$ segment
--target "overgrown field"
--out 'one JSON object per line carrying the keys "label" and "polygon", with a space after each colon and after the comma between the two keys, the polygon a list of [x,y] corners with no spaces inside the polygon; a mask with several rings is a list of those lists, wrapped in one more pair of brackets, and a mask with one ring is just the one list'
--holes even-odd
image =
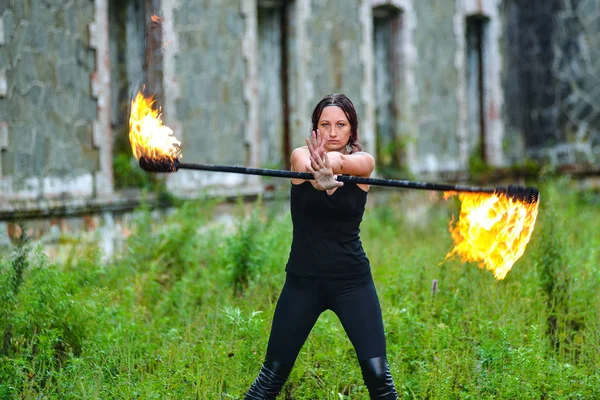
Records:
{"label": "overgrown field", "polygon": [[[0,259],[0,399],[240,399],[258,372],[266,348],[272,315],[282,282],[292,232],[288,213],[272,212],[270,206],[257,204],[250,215],[229,227],[212,224],[214,204],[187,202],[158,227],[148,211],[140,210],[136,232],[129,237],[123,249],[112,261],[105,261],[98,250],[82,243],[73,244],[69,260],[57,264],[31,243],[21,243]],[[457,202],[437,201],[433,212],[418,225],[408,221],[406,201],[375,202],[377,194],[373,192],[360,235],[371,262],[384,314],[390,364],[402,398],[429,399],[600,399],[600,195],[596,192],[574,192],[567,181],[541,185],[541,206],[535,232],[525,254],[503,281],[495,281],[491,273],[460,261],[443,259],[452,246],[447,223],[457,210]],[[322,315],[302,350],[281,398],[306,399],[368,399],[353,350],[336,316],[328,311]],[[437,291],[432,293],[432,280],[437,280]]]}

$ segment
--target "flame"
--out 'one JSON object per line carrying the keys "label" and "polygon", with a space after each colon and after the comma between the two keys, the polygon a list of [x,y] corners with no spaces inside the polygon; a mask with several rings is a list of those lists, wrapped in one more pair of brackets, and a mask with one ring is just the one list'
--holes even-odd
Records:
{"label": "flame", "polygon": [[[532,234],[537,216],[539,201],[533,202],[522,202],[508,197],[502,194],[458,193],[461,206],[459,219],[454,226],[451,220],[449,230],[456,246],[445,257],[459,256],[463,262],[479,262],[479,267],[492,271],[497,280],[503,280],[514,264],[523,254]],[[454,192],[447,192],[443,194],[445,198],[458,194]]]}
{"label": "flame", "polygon": [[151,20],[156,23],[158,23],[162,22],[162,18],[158,16],[153,14],[151,17]]}
{"label": "flame", "polygon": [[169,127],[164,125],[159,111],[153,109],[154,100],[153,96],[146,98],[140,91],[132,102],[129,124],[129,137],[133,154],[138,161],[142,157],[158,161],[165,160],[172,162],[176,159],[181,158],[181,150],[179,146],[181,143],[177,138],[173,136],[173,132]]}

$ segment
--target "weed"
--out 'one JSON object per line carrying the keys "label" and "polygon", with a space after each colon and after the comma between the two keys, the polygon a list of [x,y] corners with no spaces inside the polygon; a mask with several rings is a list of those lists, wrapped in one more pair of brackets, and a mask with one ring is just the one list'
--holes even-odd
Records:
{"label": "weed", "polygon": [[[216,222],[213,204],[186,202],[167,216],[142,208],[136,219],[137,228],[116,257],[107,260],[97,248],[77,243],[69,260],[65,264],[54,263],[28,244],[17,248],[0,262],[0,329],[3,334],[0,357],[0,398],[184,398],[207,399],[240,398],[253,381],[265,354],[272,315],[283,283],[292,230],[288,209],[273,214],[260,200],[250,206],[240,204],[229,223]],[[548,182],[541,186],[541,207],[537,226],[528,249],[503,281],[495,281],[491,274],[472,265],[443,259],[451,246],[446,216],[456,209],[453,203],[437,203],[443,212],[415,227],[395,197],[370,207],[365,215],[361,235],[380,298],[387,338],[388,357],[397,388],[404,398],[467,399],[496,398],[600,398],[600,337],[599,250],[597,193],[570,194],[569,182]],[[351,342],[334,314],[327,311],[320,317],[297,360],[281,398],[358,399],[368,397]]]}

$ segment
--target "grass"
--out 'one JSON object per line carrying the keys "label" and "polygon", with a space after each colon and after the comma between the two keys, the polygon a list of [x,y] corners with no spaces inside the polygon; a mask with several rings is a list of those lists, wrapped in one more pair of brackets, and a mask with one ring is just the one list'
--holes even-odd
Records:
{"label": "grass", "polygon": [[[0,262],[0,399],[240,399],[258,372],[266,348],[272,315],[283,281],[292,228],[287,212],[274,212],[257,202],[250,213],[240,204],[238,221],[225,226],[212,223],[215,203],[187,202],[158,227],[148,210],[140,209],[136,224],[138,228],[114,259],[106,262],[98,249],[79,242],[66,262],[56,263],[44,256],[42,251],[26,240],[14,247]],[[573,191],[565,181],[541,184],[541,207],[537,225],[526,253],[503,281],[494,281],[492,274],[473,265],[443,259],[452,245],[446,226],[457,205],[439,201],[422,224],[414,225],[406,215],[406,202],[392,194],[385,204],[372,195],[360,235],[371,262],[383,310],[391,368],[401,397],[413,399],[585,399],[600,397],[600,294],[599,193]],[[322,315],[302,350],[281,398],[308,399],[368,399],[354,352],[336,316],[328,311]],[[437,290],[432,294],[432,281],[437,279]]]}

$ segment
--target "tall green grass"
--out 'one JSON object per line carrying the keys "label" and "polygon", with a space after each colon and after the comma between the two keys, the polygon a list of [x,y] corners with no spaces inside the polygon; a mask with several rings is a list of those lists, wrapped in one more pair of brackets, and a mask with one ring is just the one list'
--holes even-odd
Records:
{"label": "tall green grass", "polygon": [[[215,202],[186,202],[162,224],[156,224],[149,210],[139,209],[135,230],[118,254],[108,262],[97,248],[79,242],[65,263],[51,261],[31,242],[24,240],[0,261],[0,399],[167,399],[240,399],[258,372],[265,353],[272,315],[283,282],[292,229],[287,209],[272,213],[273,206],[258,202],[250,208],[239,203],[229,224],[214,223]],[[377,201],[378,194],[373,192],[360,234],[371,263],[382,306],[388,344],[388,356],[396,384],[403,398],[426,399],[600,399],[600,297],[598,290],[600,279],[600,202],[598,192],[573,192],[565,181],[541,186],[541,205],[537,225],[526,253],[503,281],[495,281],[492,274],[473,265],[443,259],[452,246],[447,224],[457,205],[450,202],[432,204],[434,210],[421,225],[409,223],[404,201]],[[335,315],[328,310],[322,315],[301,352],[281,398],[308,399],[368,399],[354,351]]]}

